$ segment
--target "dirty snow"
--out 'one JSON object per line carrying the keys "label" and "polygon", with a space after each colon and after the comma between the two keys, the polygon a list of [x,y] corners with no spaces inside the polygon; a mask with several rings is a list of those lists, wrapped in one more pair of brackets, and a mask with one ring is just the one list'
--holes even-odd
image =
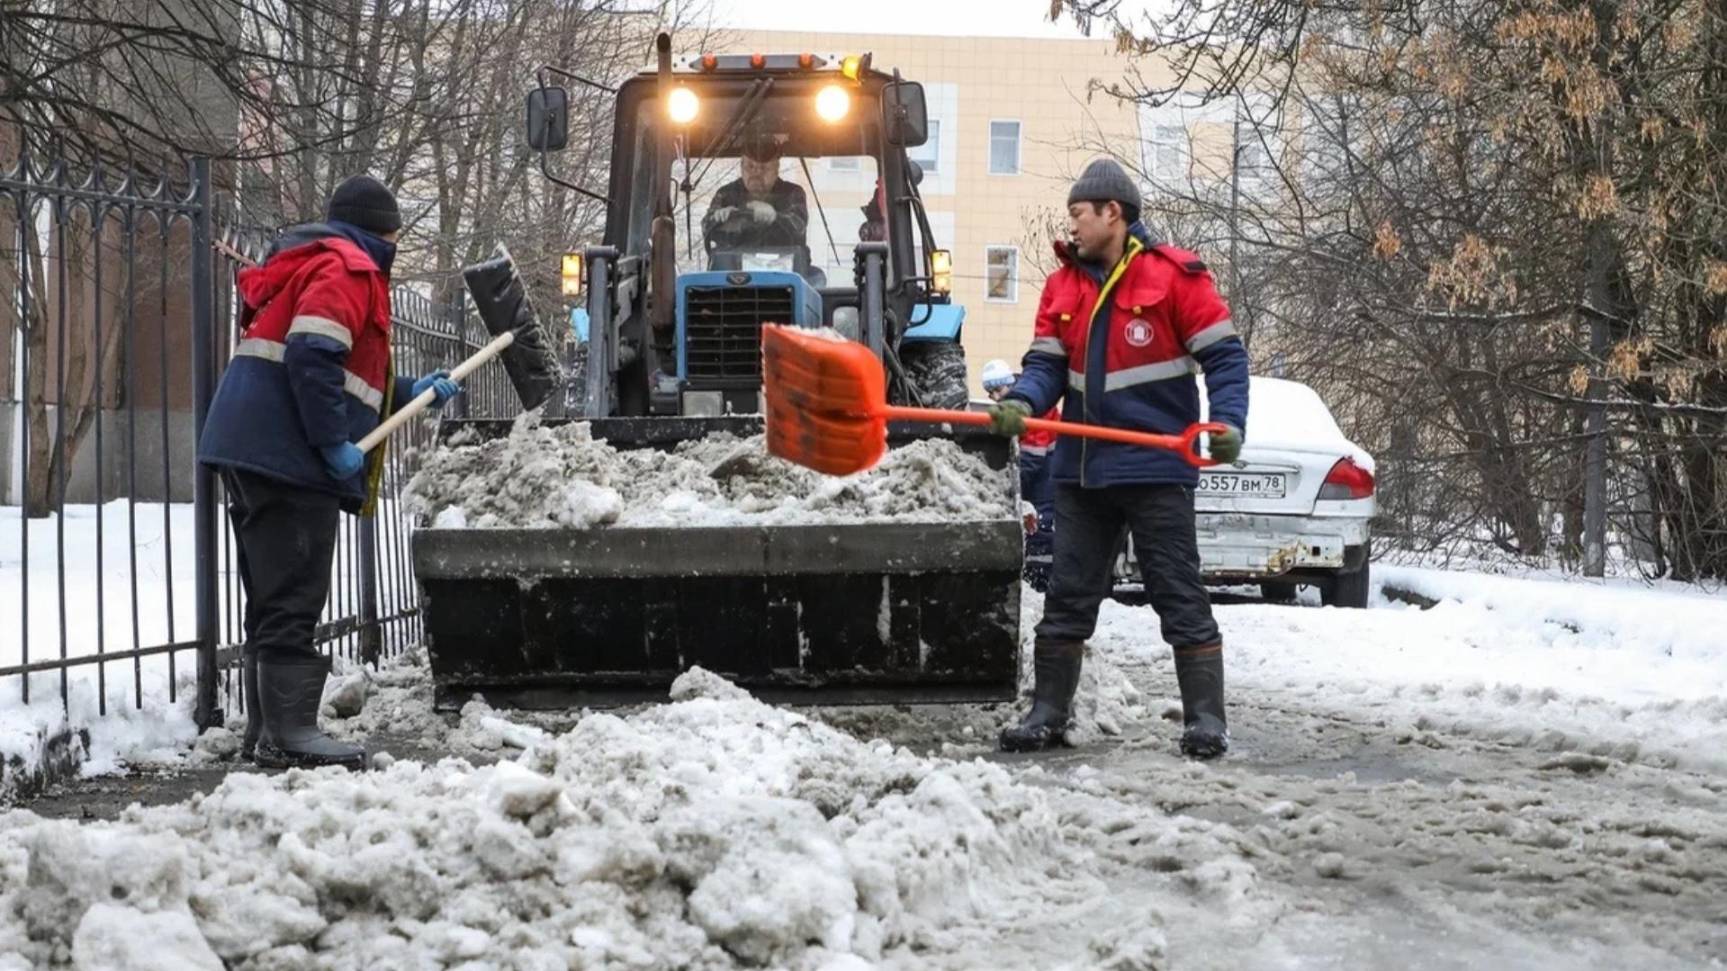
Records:
{"label": "dirty snow", "polygon": [[[1018,704],[776,710],[708,671],[680,678],[674,704],[609,714],[500,712],[473,701],[456,718],[435,714],[422,652],[373,672],[342,668],[326,696],[326,724],[343,737],[388,736],[411,741],[371,773],[233,773],[211,794],[171,807],[127,810],[116,823],[49,822],[23,811],[0,815],[0,968],[690,967],[863,968],[1709,968],[1727,964],[1727,653],[1727,597],[1683,591],[1385,568],[1376,576],[1439,603],[1427,611],[1382,599],[1367,611],[1222,605],[1234,750],[1218,764],[1188,764],[1175,753],[1181,707],[1155,612],[1106,602],[1084,669],[1073,749],[1026,758],[993,753],[994,734],[1017,715]],[[196,766],[233,759],[238,722],[176,756]],[[408,750],[450,753],[444,762],[417,762]],[[1024,596],[1027,637],[1042,603]]]}
{"label": "dirty snow", "polygon": [[[1107,603],[1086,663],[1074,749],[1033,757],[1000,757],[990,748],[1018,705],[786,710],[761,705],[716,674],[697,670],[678,680],[675,703],[630,712],[529,715],[470,703],[455,720],[433,715],[422,654],[362,676],[347,672],[326,698],[335,732],[361,736],[384,729],[459,757],[432,764],[382,756],[374,773],[231,774],[210,796],[83,826],[17,812],[0,817],[0,951],[18,967],[310,967],[1065,968],[1711,968],[1727,954],[1727,768],[1705,756],[1719,747],[1721,678],[1634,638],[1636,613],[1614,633],[1588,637],[1460,592],[1428,612],[1391,604],[1364,611],[1244,605],[1218,608],[1226,639],[1235,749],[1219,764],[1188,764],[1174,753],[1180,707],[1154,611]],[[1626,693],[1608,677],[1615,656],[1658,670]],[[211,733],[198,759],[230,757],[233,733]],[[335,705],[363,694],[359,715],[336,719]],[[129,935],[153,940],[143,953],[115,949]],[[1041,605],[1026,596],[1027,630]]]}
{"label": "dirty snow", "polygon": [[507,437],[484,441],[460,432],[443,447],[428,451],[409,486],[410,507],[437,528],[591,528],[603,526],[707,526],[849,522],[866,520],[931,521],[999,519],[1011,515],[1011,484],[1007,476],[946,439],[921,440],[891,451],[874,469],[847,478],[828,477],[767,454],[763,436],[741,438],[723,433],[681,444],[671,452],[651,448],[619,450],[591,437],[589,424],[577,422],[548,426],[529,413],[516,421]]}
{"label": "dirty snow", "polygon": [[[520,758],[479,768],[454,759],[431,765],[400,760],[375,773],[234,774],[211,794],[178,806],[129,812],[118,823],[83,825],[16,812],[0,817],[0,951],[34,967],[295,967],[345,968],[447,966],[482,958],[488,967],[831,968],[930,966],[993,946],[998,927],[1090,901],[1107,888],[1102,874],[1125,871],[1118,849],[1119,810],[1019,782],[1002,765],[926,758],[885,742],[861,740],[796,713],[759,704],[710,676],[692,675],[683,701],[629,715],[591,714],[562,736],[533,736]],[[1177,818],[1138,820],[1137,837],[1155,839],[1160,860],[1179,861],[1191,882],[1238,897],[1254,870],[1237,839]],[[151,936],[151,964],[103,964],[124,932]],[[1155,936],[1124,941],[1100,927],[1103,951],[1160,952]],[[1183,892],[1184,881],[1169,876],[1165,893]]]}

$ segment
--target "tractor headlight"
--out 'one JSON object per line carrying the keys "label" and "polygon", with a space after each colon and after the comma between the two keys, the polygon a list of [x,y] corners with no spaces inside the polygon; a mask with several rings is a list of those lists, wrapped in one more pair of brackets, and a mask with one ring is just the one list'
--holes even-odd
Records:
{"label": "tractor headlight", "polygon": [[667,110],[670,118],[675,124],[684,125],[693,121],[699,113],[700,101],[695,92],[686,87],[677,87],[668,96]]}
{"label": "tractor headlight", "polygon": [[830,123],[837,122],[844,118],[849,110],[850,96],[840,85],[828,85],[820,90],[816,99],[816,110],[819,117]]}

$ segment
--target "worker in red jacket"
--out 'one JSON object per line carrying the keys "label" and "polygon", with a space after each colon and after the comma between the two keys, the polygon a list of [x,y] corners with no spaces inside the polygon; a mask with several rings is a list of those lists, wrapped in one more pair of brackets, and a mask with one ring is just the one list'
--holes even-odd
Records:
{"label": "worker in red jacket", "polygon": [[[1038,592],[1046,592],[1052,563],[1054,510],[1049,458],[1056,437],[1053,433],[1028,429],[1019,439],[1019,473],[1022,499],[1035,509],[1035,523],[1028,522],[1023,573],[1027,582]],[[994,359],[985,363],[981,376],[982,387],[991,400],[999,402],[1019,377],[1004,360]],[[1059,418],[1059,407],[1053,407],[1042,417],[1053,420]]]}
{"label": "worker in red jacket", "polygon": [[[1022,375],[990,411],[995,432],[1021,436],[1027,418],[1062,402],[1064,420],[1176,435],[1201,418],[1196,372],[1204,372],[1212,420],[1228,426],[1209,441],[1212,457],[1227,463],[1239,457],[1248,405],[1248,357],[1206,267],[1194,254],[1154,240],[1140,220],[1140,195],[1134,180],[1112,159],[1091,162],[1068,193],[1071,240],[1055,247],[1059,265],[1045,283]],[[1093,634],[1123,529],[1131,529],[1147,592],[1172,650],[1185,718],[1180,750],[1202,760],[1223,754],[1228,746],[1223,687],[1222,639],[1203,585],[1196,539],[1194,501],[1197,473],[1182,457],[1156,449],[1063,436],[1052,453],[1055,502],[1054,560],[1049,589],[1034,643],[1035,703],[1021,722],[1001,735],[1004,750],[1039,749],[1064,742],[1087,639]]]}
{"label": "worker in red jacket", "polygon": [[327,597],[341,511],[369,514],[383,470],[382,447],[365,456],[355,444],[397,408],[431,388],[438,407],[460,390],[444,370],[414,380],[394,378],[391,367],[389,278],[402,219],[393,193],[377,180],[363,175],[344,180],[329,199],[326,222],[289,228],[274,244],[263,264],[239,272],[242,333],[212,402],[198,448],[198,460],[219,470],[227,495],[245,598],[243,665],[248,719],[242,753],[267,767],[338,765],[361,769],[367,762],[364,748],[335,741],[320,730],[317,717],[331,660],[316,648],[313,636]]}

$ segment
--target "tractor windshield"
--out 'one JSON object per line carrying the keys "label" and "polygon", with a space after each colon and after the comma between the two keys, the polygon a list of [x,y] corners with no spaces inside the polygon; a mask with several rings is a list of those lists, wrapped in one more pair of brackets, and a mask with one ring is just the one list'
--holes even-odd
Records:
{"label": "tractor windshield", "polygon": [[[720,270],[780,270],[796,272],[817,287],[851,285],[854,247],[861,241],[887,240],[886,207],[878,177],[877,112],[850,103],[846,117],[828,122],[815,114],[805,93],[774,94],[751,103],[747,96],[703,99],[696,119],[674,129],[676,158],[672,166],[680,273]],[[632,240],[646,240],[654,209],[651,173],[641,164],[631,199],[630,234]],[[640,106],[637,158],[646,159],[652,142],[651,125],[661,122],[654,102]],[[850,97],[862,100],[854,88]]]}

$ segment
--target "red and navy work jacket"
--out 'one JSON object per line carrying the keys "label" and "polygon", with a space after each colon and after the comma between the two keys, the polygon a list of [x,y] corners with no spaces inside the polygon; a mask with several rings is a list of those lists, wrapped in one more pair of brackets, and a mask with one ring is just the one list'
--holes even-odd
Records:
{"label": "red and navy work jacket", "polygon": [[[1025,400],[1038,415],[1061,401],[1063,419],[1168,434],[1180,433],[1201,417],[1196,373],[1204,372],[1212,419],[1245,430],[1248,396],[1248,358],[1207,268],[1195,255],[1166,244],[1151,244],[1142,225],[1134,224],[1121,262],[1108,270],[1076,260],[1069,245],[1055,247],[1061,266],[1046,280],[1036,318],[1034,339],[1022,363],[1021,376],[1007,396]],[[1062,436],[1053,449],[1052,472],[1055,481],[1093,487],[1134,484],[1197,484],[1197,471],[1178,456],[1162,450]]]}
{"label": "red and navy work jacket", "polygon": [[393,379],[390,367],[390,297],[386,275],[366,251],[331,226],[311,225],[288,230],[262,265],[240,271],[237,286],[244,302],[239,340],[214,397],[198,449],[198,459],[208,465],[237,468],[343,497],[344,507],[354,512],[366,501],[384,450],[375,448],[362,472],[343,481],[331,478],[318,449],[363,438],[392,406],[409,400],[409,379]]}
{"label": "red and navy work jacket", "polygon": [[[1054,432],[1029,430],[1020,436],[1019,444],[1022,455],[1044,457],[1049,455],[1058,438]],[[1040,417],[1046,420],[1059,420],[1060,412],[1058,407],[1053,407]]]}

